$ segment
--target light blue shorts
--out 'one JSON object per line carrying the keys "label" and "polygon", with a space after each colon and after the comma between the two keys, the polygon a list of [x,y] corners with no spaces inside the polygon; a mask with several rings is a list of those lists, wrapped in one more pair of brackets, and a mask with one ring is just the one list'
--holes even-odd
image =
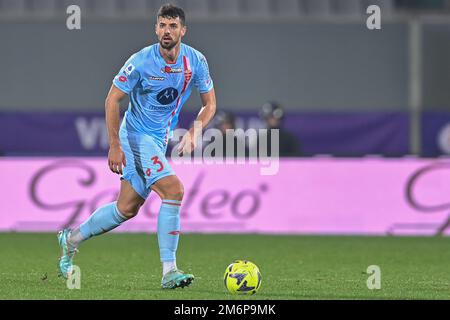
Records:
{"label": "light blue shorts", "polygon": [[126,158],[126,165],[123,169],[123,174],[121,178],[129,182],[133,188],[143,199],[147,198],[151,190],[151,186],[157,181],[167,176],[175,175],[175,173],[169,164],[165,156],[167,146],[165,147],[154,138],[148,135],[133,132],[126,130],[126,126],[122,125],[119,132],[120,141]]}

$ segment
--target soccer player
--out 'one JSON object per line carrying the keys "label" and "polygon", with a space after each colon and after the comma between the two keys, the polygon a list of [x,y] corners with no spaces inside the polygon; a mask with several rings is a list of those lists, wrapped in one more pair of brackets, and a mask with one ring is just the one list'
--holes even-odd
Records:
{"label": "soccer player", "polygon": [[[163,289],[188,286],[195,277],[178,269],[176,263],[176,254],[180,230],[180,208],[184,193],[182,184],[165,157],[168,141],[177,122],[181,108],[188,99],[194,86],[198,89],[203,105],[197,117],[204,129],[215,114],[216,104],[215,94],[206,59],[200,52],[180,42],[186,31],[184,10],[176,6],[168,4],[161,7],[158,12],[155,30],[159,43],[151,45],[132,55],[126,62],[114,79],[105,103],[106,120],[110,147],[108,157],[110,171],[121,175],[120,190],[117,201],[105,205],[99,208],[83,223],[75,229],[64,229],[58,233],[58,241],[63,253],[59,261],[60,273],[66,278],[71,274],[73,266],[73,257],[80,243],[92,237],[112,230],[137,214],[151,190],[155,191],[162,200],[158,218],[157,229],[158,241],[163,272],[161,283]],[[178,152],[188,154],[195,148],[199,130],[192,128],[183,137],[179,145]],[[119,103],[127,94],[131,102],[120,125]]]}

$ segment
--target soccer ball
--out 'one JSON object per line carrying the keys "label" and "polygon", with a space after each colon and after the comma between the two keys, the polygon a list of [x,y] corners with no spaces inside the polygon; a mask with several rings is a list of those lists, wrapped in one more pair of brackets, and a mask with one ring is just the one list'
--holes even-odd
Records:
{"label": "soccer ball", "polygon": [[226,268],[224,275],[224,282],[225,286],[230,293],[235,294],[255,294],[259,289],[261,285],[261,281],[262,277],[259,268],[255,264],[249,261],[245,260],[236,260]]}

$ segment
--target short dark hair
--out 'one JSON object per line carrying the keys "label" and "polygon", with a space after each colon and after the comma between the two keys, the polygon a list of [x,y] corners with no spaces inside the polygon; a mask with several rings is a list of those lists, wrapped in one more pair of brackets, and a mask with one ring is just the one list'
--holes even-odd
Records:
{"label": "short dark hair", "polygon": [[162,17],[175,19],[175,18],[179,17],[180,21],[181,21],[182,25],[185,25],[185,14],[183,9],[174,5],[170,4],[166,4],[162,6],[161,6],[157,14],[157,18]]}

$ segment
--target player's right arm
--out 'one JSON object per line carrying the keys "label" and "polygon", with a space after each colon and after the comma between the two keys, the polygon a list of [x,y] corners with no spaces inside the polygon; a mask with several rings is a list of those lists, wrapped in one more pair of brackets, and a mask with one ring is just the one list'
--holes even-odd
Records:
{"label": "player's right arm", "polygon": [[139,54],[133,54],[127,61],[114,78],[113,83],[107,96],[105,103],[106,122],[110,147],[108,155],[108,164],[112,172],[122,174],[123,172],[123,168],[126,164],[126,159],[120,143],[119,133],[120,125],[120,101],[127,96],[131,92],[138,82],[140,77],[138,70],[135,69],[139,62]]}
{"label": "player's right arm", "polygon": [[113,84],[110,89],[105,102],[105,110],[107,130],[108,132],[109,143],[108,164],[112,172],[122,174],[122,169],[126,164],[125,156],[120,143],[119,133],[120,123],[120,101],[125,98],[127,94],[119,89]]}

